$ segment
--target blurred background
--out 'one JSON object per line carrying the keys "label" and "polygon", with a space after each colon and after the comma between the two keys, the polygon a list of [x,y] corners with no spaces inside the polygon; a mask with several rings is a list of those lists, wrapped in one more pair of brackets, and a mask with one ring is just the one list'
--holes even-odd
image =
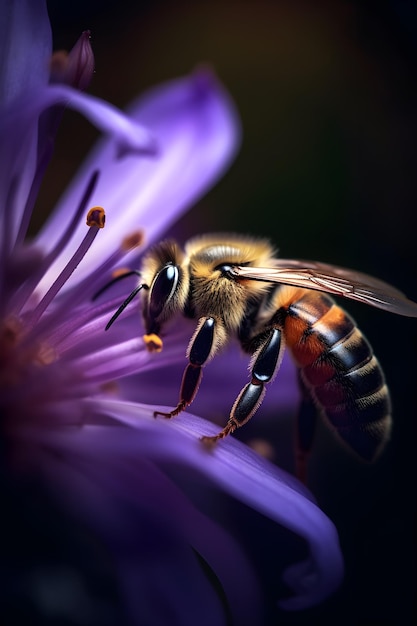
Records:
{"label": "blurred background", "polygon": [[[89,92],[122,107],[150,85],[188,73],[201,62],[212,66],[231,94],[242,119],[243,141],[238,158],[223,179],[177,226],[174,234],[184,241],[191,234],[209,231],[233,231],[269,236],[285,257],[316,259],[361,270],[393,283],[417,301],[417,256],[415,242],[417,105],[416,72],[417,48],[417,5],[410,0],[370,2],[281,0],[274,2],[187,2],[90,0],[49,2],[55,49],[70,49],[82,31],[90,28],[97,69]],[[278,614],[279,624],[348,624],[364,626],[412,624],[416,616],[416,512],[417,322],[349,302],[348,308],[370,341],[384,368],[393,397],[394,427],[389,448],[372,468],[357,463],[321,429],[311,463],[311,487],[320,505],[337,526],[346,560],[346,579],[343,588],[319,608],[297,614]],[[77,114],[66,114],[38,206],[47,213],[54,204],[97,135]],[[271,441],[280,436],[279,426],[261,419],[257,427],[251,425],[242,437],[251,437],[256,427]]]}

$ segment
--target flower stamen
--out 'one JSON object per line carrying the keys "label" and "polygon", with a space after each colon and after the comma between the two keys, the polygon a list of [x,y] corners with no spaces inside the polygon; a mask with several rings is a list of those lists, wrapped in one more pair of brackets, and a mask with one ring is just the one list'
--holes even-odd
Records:
{"label": "flower stamen", "polygon": [[122,251],[128,252],[135,248],[143,246],[145,239],[145,232],[141,229],[137,229],[131,233],[122,240],[121,247]]}
{"label": "flower stamen", "polygon": [[97,183],[99,175],[99,170],[94,170],[90,178],[80,202],[70,221],[54,247],[45,257],[36,272],[26,282],[24,288],[18,291],[14,299],[10,300],[10,309],[16,313],[21,311],[29,298],[33,293],[36,286],[45,274],[47,270],[61,253],[71,238],[72,234],[76,228],[84,212]]}
{"label": "flower stamen", "polygon": [[35,342],[31,344],[26,344],[22,342],[25,330],[20,321],[14,318],[10,318],[2,323],[0,330],[0,388],[6,389],[19,383],[24,376],[24,372],[28,367],[33,366],[37,367],[47,365],[53,362],[56,358],[56,352],[49,344],[42,342]]}
{"label": "flower stamen", "polygon": [[[33,328],[53,300],[75,270],[91,246],[100,229],[104,227],[104,209],[101,209],[103,213],[99,221],[101,225],[92,224],[80,245],[67,264],[36,307],[31,313],[27,321],[29,328]],[[93,210],[97,212],[97,207]]]}
{"label": "flower stamen", "polygon": [[90,227],[95,226],[98,228],[104,228],[105,224],[105,210],[101,207],[98,206],[91,208],[88,212],[86,220],[86,224]]}
{"label": "flower stamen", "polygon": [[149,334],[147,334],[143,335],[143,340],[146,346],[147,351],[150,352],[161,352],[163,347],[163,342],[161,338],[157,335],[153,333]]}

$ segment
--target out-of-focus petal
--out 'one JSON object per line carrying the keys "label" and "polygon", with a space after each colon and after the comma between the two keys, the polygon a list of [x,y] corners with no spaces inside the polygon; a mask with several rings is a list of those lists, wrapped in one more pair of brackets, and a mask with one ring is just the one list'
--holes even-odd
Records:
{"label": "out-of-focus petal", "polygon": [[[213,74],[207,71],[198,71],[190,76],[155,88],[131,107],[128,112],[132,119],[144,124],[156,139],[159,152],[155,158],[130,155],[120,160],[115,159],[116,147],[113,138],[103,140],[92,153],[40,234],[38,242],[47,248],[56,240],[61,228],[62,216],[72,211],[94,170],[98,168],[101,173],[97,186],[91,198],[91,204],[104,206],[107,216],[106,227],[88,255],[89,262],[80,268],[68,284],[73,284],[95,270],[134,228],[145,229],[146,243],[151,242],[202,195],[220,176],[235,154],[239,140],[239,127],[235,110],[228,96]],[[81,223],[68,247],[69,255],[85,232]],[[50,270],[54,277],[59,271],[60,267],[57,262]],[[59,262],[65,263],[64,254]]]}
{"label": "out-of-focus petal", "polygon": [[118,421],[133,426],[135,430],[113,427],[109,436],[109,429],[92,426],[59,438],[64,446],[76,446],[80,452],[99,446],[103,454],[107,448],[109,455],[114,446],[123,448],[128,456],[134,451],[138,456],[154,460],[164,467],[172,464],[186,467],[188,471],[203,475],[226,492],[300,536],[307,542],[309,549],[309,559],[293,565],[284,572],[284,580],[292,589],[295,595],[280,602],[282,607],[289,610],[306,608],[320,602],[339,586],[343,575],[343,562],[336,530],[332,523],[315,503],[309,491],[295,479],[261,457],[232,437],[223,441],[210,452],[203,448],[197,436],[216,433],[217,426],[190,414],[182,414],[172,420],[154,419],[152,407],[107,399],[94,405],[96,409]]}
{"label": "out-of-focus petal", "polygon": [[3,0],[0,4],[0,107],[5,107],[24,92],[47,84],[49,76],[49,60],[52,50],[52,35],[45,0]]}
{"label": "out-of-focus petal", "polygon": [[[175,406],[178,398],[183,370],[187,364],[186,351],[191,335],[184,333],[182,337],[176,335],[173,344],[176,348],[176,360],[170,359],[170,354],[165,358],[165,348],[171,349],[171,338],[169,334],[164,340],[164,351],[160,354],[148,354],[146,360],[142,359],[139,350],[138,374],[122,379],[119,383],[121,397],[137,402],[153,404],[157,403]],[[218,423],[225,423],[237,395],[250,379],[248,371],[249,357],[240,352],[240,347],[234,343],[217,356],[205,367],[202,381],[192,407],[193,411],[200,416]],[[262,414],[279,420],[283,413],[296,410],[299,391],[296,369],[287,353],[285,356],[276,379],[268,385],[266,394],[261,406],[253,419],[262,419]],[[131,336],[140,336],[144,333],[134,329],[133,324],[129,324]],[[163,366],[158,366],[158,356],[163,362]],[[182,339],[182,350],[177,343]]]}
{"label": "out-of-focus petal", "polygon": [[[51,430],[47,432],[38,430],[21,434],[26,453],[24,463],[34,461],[38,471],[45,472],[49,485],[59,497],[64,494],[65,505],[82,521],[93,528],[116,556],[116,565],[128,606],[137,623],[167,623],[169,614],[177,616],[173,622],[191,626],[196,623],[206,626],[226,624],[224,609],[196,558],[193,549],[203,558],[218,578],[226,596],[235,623],[241,626],[252,626],[261,613],[260,591],[252,569],[237,543],[223,528],[198,510],[182,491],[148,455],[142,453],[142,446],[125,445],[128,440],[137,439],[140,433],[129,428],[113,426],[106,428],[94,427],[80,430],[74,439],[75,431]],[[35,442],[41,443],[38,449]]]}
{"label": "out-of-focus petal", "polygon": [[[44,156],[28,151],[29,138],[37,136],[37,124],[40,114],[58,103],[77,110],[103,131],[112,134],[112,159],[117,160],[119,153],[156,153],[156,144],[154,138],[141,124],[123,114],[107,102],[82,93],[65,85],[54,85],[47,88],[33,91],[3,116],[0,125],[0,161],[3,165],[0,172],[0,194],[7,194],[11,181],[16,178],[20,181],[12,217],[14,226],[10,236],[11,241],[16,236],[33,178],[37,158]],[[68,212],[59,214],[60,220],[55,225],[54,241],[59,238],[63,228],[77,205],[67,206]],[[6,206],[6,196],[0,197],[0,210],[10,211],[12,207]],[[84,189],[79,189],[78,203]],[[81,227],[85,233],[84,218]]]}
{"label": "out-of-focus petal", "polygon": [[[76,322],[76,318],[68,320],[60,332],[64,336],[57,346],[64,359],[80,359],[77,366],[85,368],[87,379],[96,384],[117,380],[118,394],[125,399],[141,403],[175,405],[177,401],[183,372],[188,362],[186,351],[196,327],[196,321],[180,318],[176,322],[174,327],[170,327],[164,337],[164,346],[161,353],[149,353],[142,338],[145,333],[138,306],[133,303],[128,311],[123,313],[123,319],[113,325],[107,333],[103,330],[113,311],[107,303],[95,309],[92,305],[85,314],[94,320],[91,324]],[[243,353],[237,341],[233,341],[205,367],[202,381],[192,407],[196,414],[219,424],[224,423],[239,392],[250,379],[248,368],[250,360],[249,356]],[[299,387],[296,369],[288,353],[286,353],[276,379],[268,386],[262,405],[253,419],[258,420],[267,415],[269,419],[279,420],[296,411]],[[114,311],[125,296],[120,293],[119,300],[114,299]],[[132,345],[131,352],[122,353],[122,346]]]}

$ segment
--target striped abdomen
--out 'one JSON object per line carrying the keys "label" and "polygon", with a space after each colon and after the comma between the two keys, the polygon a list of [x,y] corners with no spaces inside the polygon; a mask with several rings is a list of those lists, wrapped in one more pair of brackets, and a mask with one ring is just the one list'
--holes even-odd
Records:
{"label": "striped abdomen", "polygon": [[391,419],[390,399],[383,372],[368,342],[356,326],[352,318],[327,295],[311,291],[288,289],[285,293],[285,302],[280,302],[285,311],[284,330],[287,344],[300,371],[302,381],[316,404],[343,441],[365,460],[373,460],[383,447],[389,435]]}

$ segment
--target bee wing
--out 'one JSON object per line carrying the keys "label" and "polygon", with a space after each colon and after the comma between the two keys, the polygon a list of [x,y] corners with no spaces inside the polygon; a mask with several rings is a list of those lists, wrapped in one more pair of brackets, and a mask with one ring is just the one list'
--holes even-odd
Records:
{"label": "bee wing", "polygon": [[364,273],[344,268],[317,262],[282,259],[277,259],[272,267],[259,267],[237,266],[233,267],[233,274],[238,278],[243,278],[299,287],[321,291],[368,304],[375,307],[401,315],[411,317],[417,317],[417,303],[410,300],[400,291],[391,285]]}

